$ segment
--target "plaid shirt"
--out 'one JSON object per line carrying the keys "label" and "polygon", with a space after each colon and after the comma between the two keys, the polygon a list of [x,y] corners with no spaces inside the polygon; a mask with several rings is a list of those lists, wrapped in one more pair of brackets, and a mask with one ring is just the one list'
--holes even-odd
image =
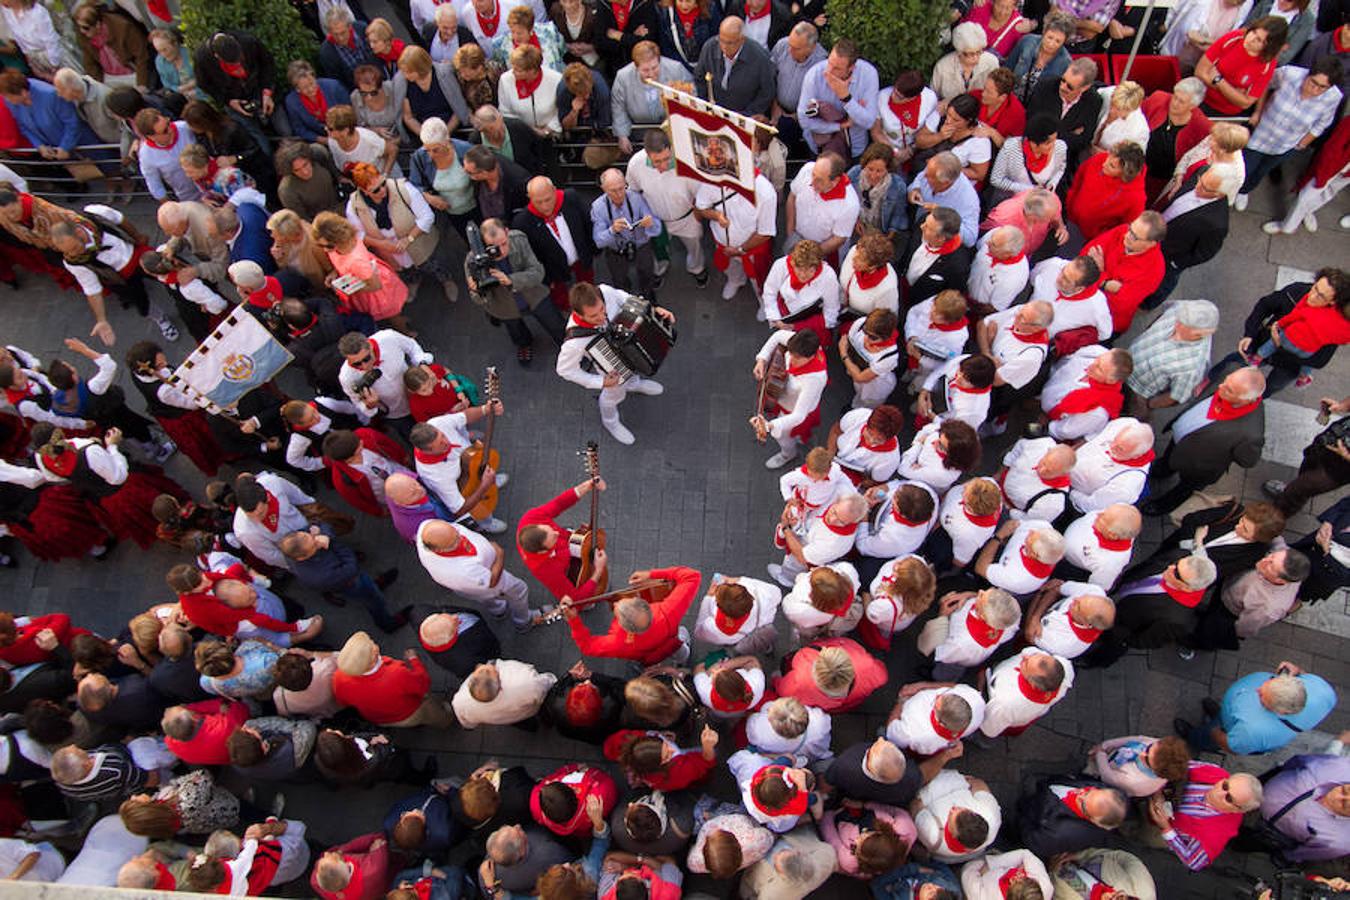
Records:
{"label": "plaid shirt", "polygon": [[1202,380],[1208,366],[1212,342],[1209,335],[1197,341],[1184,342],[1176,340],[1173,335],[1176,322],[1176,310],[1174,305],[1165,310],[1159,318],[1128,347],[1134,362],[1134,370],[1126,382],[1129,388],[1144,398],[1151,398],[1167,390],[1177,403],[1182,403],[1189,399]]}
{"label": "plaid shirt", "polygon": [[1282,66],[1276,70],[1268,89],[1270,94],[1259,123],[1253,132],[1247,145],[1248,149],[1270,155],[1280,155],[1293,149],[1306,134],[1318,136],[1331,124],[1342,97],[1342,92],[1337,86],[1310,98],[1304,98],[1300,92],[1309,70],[1295,66]]}
{"label": "plaid shirt", "polygon": [[[1077,18],[1097,23],[1104,26],[1108,25],[1122,6],[1122,0],[1060,0],[1053,5]],[[1069,40],[1073,40],[1072,34]]]}

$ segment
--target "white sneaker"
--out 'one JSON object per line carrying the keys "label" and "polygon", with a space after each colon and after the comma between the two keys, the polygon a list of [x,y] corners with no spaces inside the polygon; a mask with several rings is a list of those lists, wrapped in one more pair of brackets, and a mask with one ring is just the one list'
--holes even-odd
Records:
{"label": "white sneaker", "polygon": [[482,532],[488,534],[499,534],[507,530],[507,525],[503,520],[491,516],[484,520],[477,520],[476,525],[477,529]]}
{"label": "white sneaker", "polygon": [[635,438],[631,431],[625,427],[621,422],[611,426],[602,422],[602,424],[613,438],[620,443],[626,445],[631,445],[635,442]]}
{"label": "white sneaker", "polygon": [[664,387],[658,382],[648,379],[643,379],[631,388],[635,393],[650,396],[658,396],[664,393]]}
{"label": "white sneaker", "polygon": [[1245,211],[1248,207],[1249,199],[1249,195],[1244,193],[1239,192],[1236,196],[1234,203],[1234,207],[1238,212]]}
{"label": "white sneaker", "polygon": [[1262,224],[1262,231],[1268,235],[1274,235],[1282,233],[1281,223],[1278,221],[1270,221]]}
{"label": "white sneaker", "polygon": [[1338,222],[1338,227],[1344,230],[1350,230],[1350,214],[1342,216]]}
{"label": "white sneaker", "polygon": [[721,294],[723,300],[730,300],[734,298],[739,291],[741,284],[734,283],[728,280],[724,285]]}
{"label": "white sneaker", "polygon": [[1308,213],[1304,220],[1304,225],[1310,233],[1314,233],[1318,230],[1319,226],[1314,213]]}
{"label": "white sneaker", "polygon": [[765,461],[765,467],[772,470],[776,470],[785,466],[797,456],[796,452],[791,453],[787,453],[780,451]]}
{"label": "white sneaker", "polygon": [[768,564],[766,567],[767,572],[776,582],[785,587],[791,588],[794,587],[794,582],[785,576],[782,564]]}
{"label": "white sneaker", "polygon": [[498,488],[504,487],[509,482],[510,478],[509,474],[503,473],[498,473],[495,477],[495,483]]}
{"label": "white sneaker", "polygon": [[295,624],[297,628],[297,632],[302,632],[308,629],[313,623],[315,617],[309,617],[298,620]]}

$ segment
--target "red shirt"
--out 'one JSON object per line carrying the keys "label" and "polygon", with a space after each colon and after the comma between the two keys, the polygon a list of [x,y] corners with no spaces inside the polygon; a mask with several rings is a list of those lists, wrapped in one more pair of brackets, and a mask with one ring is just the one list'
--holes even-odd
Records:
{"label": "red shirt", "polygon": [[1313,353],[1328,345],[1338,345],[1350,343],[1350,322],[1340,313],[1338,305],[1322,306],[1311,306],[1305,297],[1300,300],[1292,311],[1277,322],[1281,332],[1282,340],[1287,340],[1306,353]]}
{"label": "red shirt", "polygon": [[[640,776],[641,782],[654,789],[668,792],[685,789],[705,779],[717,765],[716,759],[706,760],[700,750],[684,750],[675,755],[660,772]],[[606,758],[617,761],[624,743],[632,736],[649,733],[644,731],[628,729],[617,732],[604,741],[603,751]]]}
{"label": "red shirt", "polygon": [[178,598],[182,611],[192,624],[212,634],[228,637],[234,636],[240,623],[247,621],[262,629],[282,633],[292,633],[298,631],[298,624],[285,622],[266,615],[254,609],[237,609],[229,606],[210,593],[194,593],[180,594]]}
{"label": "red shirt", "polygon": [[[602,805],[602,814],[607,820],[618,799],[618,788],[613,778],[603,770],[576,763],[569,763],[547,776],[536,784],[530,795],[530,809],[534,820],[556,834],[563,836],[588,834],[592,828],[586,809],[587,799],[593,795],[598,796]],[[578,801],[574,815],[569,822],[558,824],[543,815],[540,802],[541,791],[544,785],[554,782],[563,781],[584,768],[579,780],[566,782],[575,792]]]}
{"label": "red shirt", "polygon": [[[379,900],[385,896],[391,879],[389,846],[382,831],[358,837],[334,848],[353,866],[351,879],[346,888],[336,892],[328,892],[319,887],[316,876],[317,865],[311,875],[310,885],[317,895],[325,900]],[[372,846],[377,839],[381,842],[377,848]]]}
{"label": "red shirt", "polygon": [[59,644],[67,646],[77,634],[89,633],[84,629],[72,628],[67,614],[49,614],[30,618],[28,624],[16,626],[16,637],[14,643],[0,648],[0,660],[13,666],[24,666],[46,661],[51,658],[51,653],[38,647],[36,640],[39,633],[44,630],[49,629],[54,633]]}
{"label": "red shirt", "polygon": [[336,670],[333,677],[334,698],[344,705],[353,707],[366,720],[378,725],[397,723],[413,715],[428,694],[430,687],[430,677],[420,660],[397,660],[382,656],[380,666],[372,673],[354,676]]}
{"label": "red shirt", "polygon": [[226,765],[230,761],[227,746],[228,738],[250,718],[249,706],[240,701],[222,699],[200,701],[185,706],[203,717],[197,731],[190,739],[182,740],[165,737],[166,748],[186,764],[196,766]]}
{"label": "red shirt", "polygon": [[[1018,98],[1009,93],[991,116],[982,101],[979,110],[979,121],[984,122],[992,127],[1006,138],[1020,136],[1024,133],[1026,124],[1026,109]],[[982,89],[978,89],[970,93],[978,100],[982,100]]]}
{"label": "red shirt", "polygon": [[460,400],[460,395],[445,379],[448,370],[436,363],[428,366],[437,379],[431,394],[425,396],[411,391],[406,393],[413,419],[417,422],[425,422],[434,417],[451,413],[454,407]]}
{"label": "red shirt", "polygon": [[[1245,92],[1255,100],[1263,94],[1276,69],[1276,60],[1265,61],[1248,53],[1243,44],[1245,33],[1241,28],[1230,32],[1212,43],[1203,56],[1214,63],[1218,72],[1224,76],[1225,81]],[[1214,85],[1208,85],[1204,103],[1222,115],[1235,115],[1244,109],[1232,103]]]}
{"label": "red shirt", "polygon": [[1129,182],[1105,175],[1102,170],[1108,154],[1104,152],[1092,157],[1079,167],[1067,196],[1065,213],[1067,218],[1079,226],[1086,240],[1091,240],[1110,228],[1133,221],[1146,207],[1146,189],[1142,172]]}
{"label": "red shirt", "polygon": [[675,585],[667,597],[651,606],[652,620],[650,627],[643,634],[632,635],[622,630],[617,620],[612,622],[608,631],[602,635],[591,634],[579,616],[567,621],[573,637],[583,655],[628,659],[648,666],[657,663],[674,653],[681,643],[678,633],[679,626],[701,583],[701,572],[687,567],[675,567],[666,569],[653,569],[649,576],[654,579],[674,580]]}
{"label": "red shirt", "polygon": [[[815,706],[828,713],[843,712],[854,708],[860,704],[874,691],[885,685],[888,679],[886,667],[853,639],[837,637],[812,642],[792,655],[788,672],[773,679],[773,689],[780,696],[791,696],[808,706]],[[847,695],[841,698],[827,696],[816,686],[811,669],[823,648],[839,647],[845,650],[854,666],[854,681]]]}
{"label": "red shirt", "polygon": [[571,508],[579,499],[574,489],[568,489],[545,504],[527,511],[519,521],[517,535],[528,525],[546,525],[559,531],[558,539],[551,549],[536,553],[528,552],[517,543],[518,553],[531,573],[558,599],[568,596],[575,600],[586,599],[598,593],[595,579],[591,579],[576,587],[567,575],[571,559],[569,547],[570,531],[558,525],[554,518]]}
{"label": "red shirt", "polygon": [[1085,246],[1082,253],[1086,254],[1094,247],[1101,247],[1104,257],[1101,281],[1121,281],[1121,288],[1113,294],[1105,292],[1111,312],[1114,333],[1120,334],[1128,329],[1140,304],[1158,288],[1165,273],[1165,262],[1160,246],[1156,245],[1143,253],[1131,255],[1125,252],[1124,240],[1131,223],[1125,223],[1103,232]]}

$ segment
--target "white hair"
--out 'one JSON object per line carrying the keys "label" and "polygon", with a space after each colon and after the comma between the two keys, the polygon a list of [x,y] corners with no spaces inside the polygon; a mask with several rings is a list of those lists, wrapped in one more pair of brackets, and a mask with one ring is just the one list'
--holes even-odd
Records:
{"label": "white hair", "polygon": [[1172,94],[1182,94],[1189,98],[1194,105],[1200,105],[1206,93],[1206,87],[1201,79],[1191,76],[1180,80],[1174,86]]}
{"label": "white hair", "polygon": [[434,15],[434,20],[437,25],[447,24],[447,20],[453,20],[457,24],[458,20],[457,13],[452,3],[444,3],[437,6]]}
{"label": "white hair", "polygon": [[325,13],[323,19],[326,30],[335,24],[340,23],[352,24],[355,20],[352,13],[345,4],[332,7]]}
{"label": "white hair", "polygon": [[1276,714],[1284,716],[1295,715],[1303,711],[1307,700],[1306,687],[1300,679],[1291,675],[1279,674],[1265,682],[1264,688],[1270,702],[1270,710]]}
{"label": "white hair", "polygon": [[[441,144],[450,144],[451,138],[447,124],[440,117],[429,117],[422,122],[420,136],[423,147]],[[440,6],[437,10],[449,8],[448,6]]]}
{"label": "white hair", "polygon": [[980,596],[980,617],[989,625],[1000,629],[1014,627],[1020,620],[1020,607],[1015,598],[1008,591],[998,588],[988,588]]}
{"label": "white hair", "polygon": [[1023,251],[1026,242],[1025,233],[1015,226],[1009,225],[1003,225],[992,230],[990,234],[990,242],[996,242],[1007,252],[1015,256]]}
{"label": "white hair", "polygon": [[1028,538],[1027,545],[1028,551],[1043,563],[1056,563],[1063,557],[1065,549],[1065,542],[1063,536],[1057,531],[1052,528],[1036,529]]}
{"label": "white hair", "polygon": [[494,123],[502,119],[502,115],[496,107],[490,104],[486,104],[477,108],[471,115],[471,121],[474,126],[480,128],[486,124]]}
{"label": "white hair", "polygon": [[819,39],[819,34],[817,28],[810,22],[802,21],[795,24],[790,33],[809,42],[813,46],[817,44]]}
{"label": "white hair", "polygon": [[1193,554],[1183,559],[1189,561],[1191,570],[1191,579],[1186,579],[1180,575],[1179,562],[1177,572],[1188,588],[1192,590],[1199,590],[1207,588],[1214,583],[1217,577],[1217,569],[1214,563],[1205,555]]}
{"label": "white hair", "polygon": [[241,288],[249,290],[255,290],[261,288],[265,282],[265,275],[259,264],[251,260],[241,260],[230,265],[226,271],[232,283]]}
{"label": "white hair", "polygon": [[55,87],[66,90],[77,91],[84,95],[86,89],[81,75],[73,69],[64,67],[57,70],[53,76],[52,82]]}
{"label": "white hair", "polygon": [[956,52],[975,50],[984,50],[988,43],[987,36],[982,26],[972,22],[965,22],[956,26],[952,31],[951,38],[952,44]]}

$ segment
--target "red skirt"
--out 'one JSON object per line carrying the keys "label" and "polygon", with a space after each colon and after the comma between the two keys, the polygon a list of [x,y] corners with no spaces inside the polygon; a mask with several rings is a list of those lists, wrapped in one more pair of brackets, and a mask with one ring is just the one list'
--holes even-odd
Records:
{"label": "red skirt", "polygon": [[831,332],[826,323],[823,312],[818,312],[802,320],[788,323],[794,332],[809,330],[814,331],[818,337],[822,348],[834,346],[834,342]]}
{"label": "red skirt", "polygon": [[220,465],[226,461],[227,455],[214,438],[204,411],[192,410],[177,418],[155,417],[158,423],[184,454],[204,475],[215,476]]}
{"label": "red skirt", "polygon": [[143,470],[131,472],[117,493],[99,499],[96,509],[104,527],[120,539],[132,539],[143,549],[148,549],[156,543],[158,523],[150,512],[153,502],[161,494],[167,493],[182,501],[189,499],[187,493],[176,483],[167,477],[159,467],[148,467]]}
{"label": "red skirt", "polygon": [[11,523],[9,527],[11,532],[35,558],[46,561],[83,557],[109,540],[109,536],[99,524],[95,509],[71,486],[58,484],[41,488],[37,504],[25,525]]}
{"label": "red skirt", "polygon": [[77,283],[65,266],[54,264],[37,248],[7,243],[0,243],[0,279],[11,280],[16,277],[15,267],[41,275],[49,275],[60,288],[68,290],[77,287]]}
{"label": "red skirt", "polygon": [[[742,262],[743,269],[758,291],[762,292],[764,281],[772,264],[772,241],[765,241],[746,253],[742,254],[738,257]],[[727,271],[733,258],[726,253],[726,248],[720,244],[716,244],[713,259],[714,266],[723,272]]]}
{"label": "red skirt", "polygon": [[[800,424],[789,432],[790,436],[804,442],[809,441],[811,434],[821,421],[821,415],[818,403],[816,408],[811,411]],[[787,412],[775,403],[772,411],[777,414]]]}

